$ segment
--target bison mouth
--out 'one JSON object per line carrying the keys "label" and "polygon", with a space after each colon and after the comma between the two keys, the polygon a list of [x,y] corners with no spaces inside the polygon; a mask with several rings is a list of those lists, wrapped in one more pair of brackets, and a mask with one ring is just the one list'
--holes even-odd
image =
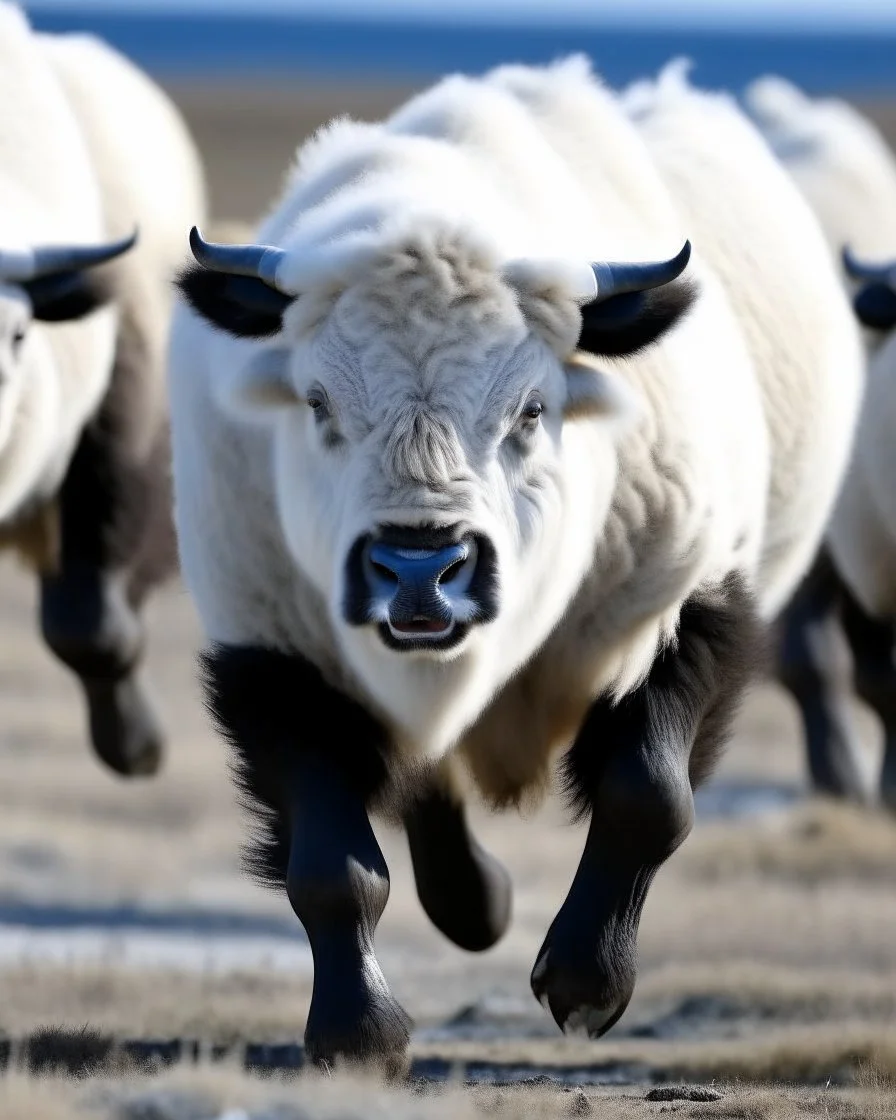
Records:
{"label": "bison mouth", "polygon": [[442,651],[452,649],[461,643],[470,629],[469,625],[452,619],[415,618],[409,621],[394,622],[390,619],[377,625],[378,634],[385,645],[392,650],[406,652],[425,650],[432,651]]}
{"label": "bison mouth", "polygon": [[390,619],[388,624],[393,634],[400,638],[406,635],[429,635],[446,636],[455,623],[452,619],[435,619],[418,616],[409,621],[394,622]]}

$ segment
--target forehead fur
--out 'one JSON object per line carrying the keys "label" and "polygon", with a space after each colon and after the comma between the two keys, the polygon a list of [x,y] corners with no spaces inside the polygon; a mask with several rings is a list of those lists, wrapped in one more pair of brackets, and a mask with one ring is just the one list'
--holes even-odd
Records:
{"label": "forehead fur", "polygon": [[497,343],[519,342],[525,334],[525,325],[513,292],[500,276],[498,264],[486,246],[464,231],[429,224],[401,237],[375,260],[360,286],[377,327],[399,333],[410,358],[422,362],[434,351],[471,340],[472,336],[493,337]]}
{"label": "forehead fur", "polygon": [[363,349],[379,341],[400,351],[417,366],[438,355],[464,357],[457,348],[472,350],[482,361],[492,352],[517,347],[533,328],[558,354],[565,356],[574,346],[580,326],[579,306],[567,288],[567,279],[553,262],[534,262],[523,278],[506,270],[493,246],[476,230],[425,215],[414,221],[403,221],[397,229],[352,231],[338,242],[312,252],[307,245],[293,248],[296,255],[284,268],[292,289],[301,293],[288,314],[300,334],[319,327],[341,296],[348,311],[339,317],[348,342]]}

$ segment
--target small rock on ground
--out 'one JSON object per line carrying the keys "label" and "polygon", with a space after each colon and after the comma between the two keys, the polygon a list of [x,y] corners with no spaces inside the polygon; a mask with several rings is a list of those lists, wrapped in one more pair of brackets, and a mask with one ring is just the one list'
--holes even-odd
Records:
{"label": "small rock on ground", "polygon": [[569,1104],[567,1112],[569,1116],[578,1117],[583,1117],[592,1115],[593,1109],[591,1104],[582,1089],[578,1088],[575,1092]]}
{"label": "small rock on ground", "polygon": [[704,1103],[717,1101],[722,1099],[723,1094],[717,1090],[701,1087],[679,1086],[665,1086],[652,1089],[645,1096],[646,1101],[674,1101],[679,1100]]}

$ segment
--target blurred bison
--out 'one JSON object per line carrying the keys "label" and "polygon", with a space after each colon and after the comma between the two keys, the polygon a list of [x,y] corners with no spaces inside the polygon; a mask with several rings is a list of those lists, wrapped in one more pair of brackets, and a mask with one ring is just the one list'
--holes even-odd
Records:
{"label": "blurred bison", "polygon": [[[896,157],[875,125],[849,104],[835,98],[812,99],[782,78],[766,77],[749,86],[745,101],[775,151],[817,215],[836,263],[854,299],[856,313],[866,329],[864,336],[869,361],[868,390],[850,474],[825,546],[780,621],[779,677],[797,701],[803,722],[811,780],[818,791],[863,802],[869,797],[852,710],[853,687],[883,722],[885,749],[878,789],[882,802],[896,809],[896,674],[892,609],[880,600],[881,584],[893,586],[892,530],[896,525],[887,496],[896,492],[896,477],[888,447],[896,438],[895,417],[887,393],[895,370],[891,340],[885,344],[890,356],[876,354],[896,323],[896,271],[891,262],[896,261]],[[876,265],[862,264],[842,249],[846,247]]]}
{"label": "blurred bison", "polygon": [[122,57],[91,37],[34,35],[16,6],[0,4],[0,343],[0,522],[4,542],[18,548],[41,575],[41,630],[52,651],[76,673],[86,696],[92,741],[99,757],[121,774],[151,774],[160,764],[163,738],[139,674],[145,638],[139,612],[148,591],[176,567],[176,550],[170,512],[170,459],[164,368],[173,293],[171,280],[183,255],[183,227],[205,213],[203,178],[197,155],[178,114],[162,92]]}

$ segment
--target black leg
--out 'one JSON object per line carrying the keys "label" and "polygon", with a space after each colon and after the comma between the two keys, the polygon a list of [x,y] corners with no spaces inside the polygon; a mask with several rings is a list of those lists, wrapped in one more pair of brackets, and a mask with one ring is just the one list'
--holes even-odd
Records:
{"label": "black leg", "polygon": [[877,713],[883,725],[884,735],[884,755],[880,781],[880,794],[882,802],[891,810],[896,811],[896,661],[893,656],[896,645],[896,627],[892,620],[883,621],[870,617],[848,591],[844,588],[842,617],[844,629],[853,655],[856,692]]}
{"label": "black leg", "polygon": [[251,647],[218,647],[204,658],[208,702],[219,728],[235,748],[235,775],[263,827],[249,854],[249,865],[262,882],[284,888],[307,933],[314,960],[314,985],[304,1039],[309,1058],[318,1064],[373,1063],[391,1075],[404,1071],[410,1021],[389,991],[374,953],[373,936],[389,894],[389,873],[369,822],[367,806],[386,782],[387,739],[383,727],[361,707],[330,686],[310,663],[298,656]]}
{"label": "black leg", "polygon": [[532,989],[562,1029],[600,1037],[620,1018],[628,1003],[635,983],[637,930],[646,893],[657,869],[688,835],[694,818],[692,788],[708,774],[728,732],[738,702],[758,659],[759,633],[750,596],[733,577],[719,591],[689,601],[682,611],[677,646],[658,657],[646,681],[617,705],[601,699],[594,704],[565,762],[569,790],[579,811],[590,816],[590,825],[582,857],[570,890],[546,937],[532,975]]}
{"label": "black leg", "polygon": [[797,703],[803,726],[811,783],[816,792],[860,802],[866,801],[868,796],[862,776],[859,746],[852,713],[852,683],[840,616],[845,590],[826,553],[822,550],[779,621],[778,678]]}
{"label": "black leg", "polygon": [[469,830],[463,804],[440,785],[434,785],[404,816],[418,895],[425,911],[435,926],[456,945],[469,951],[480,951],[490,948],[503,936],[510,922],[512,895],[511,881],[506,869],[478,843]]}
{"label": "black leg", "polygon": [[49,648],[78,676],[87,704],[91,740],[98,755],[112,770],[128,776],[154,774],[162,763],[164,735],[140,674],[145,634],[139,610],[147,590],[176,570],[176,546],[170,512],[170,485],[165,418],[159,417],[156,437],[147,439],[146,403],[140,395],[150,374],[145,348],[124,329],[109,392],[96,417],[85,427],[59,494],[59,560],[56,570],[41,578],[40,610],[42,631]]}

